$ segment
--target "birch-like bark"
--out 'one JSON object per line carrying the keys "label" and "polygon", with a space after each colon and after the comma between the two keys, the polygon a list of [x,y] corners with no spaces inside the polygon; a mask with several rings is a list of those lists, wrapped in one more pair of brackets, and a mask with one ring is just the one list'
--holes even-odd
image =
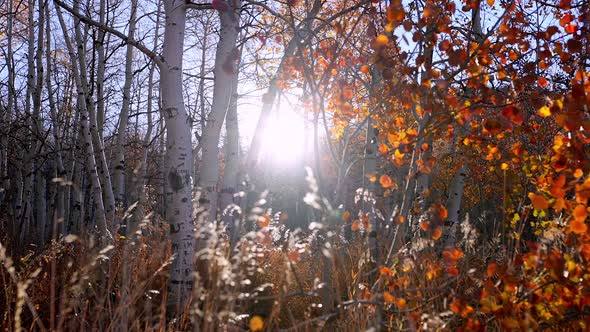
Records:
{"label": "birch-like bark", "polygon": [[226,117],[225,166],[223,180],[223,188],[221,192],[221,203],[220,207],[223,212],[222,219],[228,230],[232,247],[237,242],[239,234],[240,226],[237,224],[241,218],[235,216],[235,209],[239,203],[234,201],[237,192],[239,180],[240,154],[237,106],[238,98],[237,92],[238,76],[237,74],[232,85],[232,93],[230,105]]}
{"label": "birch-like bark", "polygon": [[[97,104],[97,124],[99,135],[102,140],[103,135],[105,112],[104,80],[106,63],[105,50],[105,33],[103,29],[98,29],[97,42],[96,40],[97,62],[96,84]],[[104,25],[106,20],[106,0],[100,0],[99,11],[99,23]]]}
{"label": "birch-like bark", "polygon": [[[17,221],[20,225],[19,230],[19,243],[22,244],[26,241],[30,224],[31,210],[33,191],[34,164],[36,145],[31,135],[27,135],[25,142],[28,150],[24,155],[23,164],[21,170],[23,181],[24,181],[22,199],[18,206],[23,207],[17,211],[21,212],[17,216]],[[36,123],[33,118],[31,101],[32,101],[35,88],[35,60],[34,18],[35,0],[28,0],[28,39],[27,84],[26,91],[25,110],[31,130],[37,134]]]}
{"label": "birch-like bark", "polygon": [[214,84],[212,107],[202,134],[202,162],[199,182],[199,186],[202,190],[200,201],[202,207],[208,211],[208,221],[214,221],[217,216],[218,198],[219,192],[218,188],[219,174],[219,145],[221,128],[229,106],[233,89],[232,85],[237,74],[237,64],[240,55],[236,43],[239,31],[241,0],[231,0],[227,2],[230,7],[224,11],[219,11],[220,23],[220,36],[215,55]]}
{"label": "birch-like bark", "polygon": [[379,265],[379,250],[377,240],[378,226],[378,222],[376,214],[376,181],[369,181],[369,176],[377,176],[377,162],[378,140],[378,130],[374,127],[375,121],[370,118],[367,123],[365,148],[363,170],[363,180],[365,184],[363,187],[363,195],[361,211],[367,216],[370,227],[368,231],[368,256],[370,260]]}
{"label": "birch-like bark", "polygon": [[452,182],[446,207],[448,214],[447,220],[445,224],[447,225],[445,232],[446,238],[445,245],[449,246],[454,246],[456,243],[457,226],[459,225],[460,211],[468,169],[465,162],[455,175]]}
{"label": "birch-like bark", "polygon": [[[75,25],[74,29],[75,33],[75,40],[77,45],[78,53],[77,57],[79,69],[78,75],[84,95],[86,111],[88,115],[88,119],[89,128],[93,144],[93,150],[95,154],[95,159],[97,166],[97,171],[101,185],[102,191],[102,200],[104,208],[106,221],[111,223],[114,219],[115,213],[115,202],[110,173],[107,162],[103,144],[99,134],[96,116],[96,111],[89,84],[86,72],[87,65],[85,57],[85,44],[81,29],[81,23],[76,15],[74,18]],[[79,3],[75,1],[74,12],[79,13]]]}
{"label": "birch-like bark", "polygon": [[[127,44],[125,66],[125,79],[124,83],[122,105],[119,117],[119,124],[117,132],[116,153],[114,164],[114,176],[113,180],[115,199],[116,203],[126,206],[125,194],[125,174],[126,170],[125,159],[125,140],[129,114],[131,85],[133,77],[132,64],[134,47],[130,44]],[[128,36],[129,40],[134,38],[136,22],[137,0],[131,0],[131,15],[129,25]]]}
{"label": "birch-like bark", "polygon": [[[454,159],[462,163],[461,167],[455,175],[451,184],[447,205],[448,217],[445,223],[445,238],[445,245],[452,246],[456,245],[456,238],[457,228],[460,222],[460,211],[468,170],[466,163],[462,159],[462,153],[459,153],[459,157]],[[481,8],[479,6],[472,11],[472,25],[470,33],[470,39],[477,39],[483,36],[481,25],[480,12]],[[457,150],[456,138],[452,149]],[[456,129],[456,134],[457,136],[458,129]]]}
{"label": "birch-like bark", "polygon": [[[51,77],[52,66],[51,57],[51,26],[50,21],[48,18],[46,21],[46,73],[45,77],[50,111],[50,116],[52,124],[52,132],[54,139],[55,156],[56,178],[61,179],[62,182],[56,182],[56,200],[54,214],[51,216],[54,223],[57,223],[57,227],[53,227],[59,235],[64,233],[65,213],[66,198],[65,191],[65,183],[67,180],[67,173],[63,162],[61,141],[60,132],[60,126],[58,120],[58,115],[57,106],[55,102],[52,82]],[[45,6],[46,17],[50,17],[49,12],[49,6]]]}
{"label": "birch-like bark", "polygon": [[[78,65],[83,65],[85,61],[78,59],[78,63],[76,63],[76,55],[72,44],[69,38],[69,34],[59,6],[55,6],[70,58],[70,63],[76,84],[78,97],[77,102],[80,114],[81,135],[86,146],[86,155],[88,172],[90,176],[91,183],[95,208],[96,223],[98,230],[99,241],[103,244],[107,242],[112,242],[112,237],[109,230],[108,230],[104,204],[102,196],[102,189],[99,175],[98,175],[92,135],[90,131],[88,118],[89,118],[88,106],[86,102],[86,94],[87,90],[83,87],[82,75],[80,75],[80,69],[85,70],[85,67],[78,68]],[[76,39],[78,43],[79,51],[82,51],[80,25],[80,21],[75,17],[76,31]],[[74,10],[78,12],[79,2],[74,2]],[[84,52],[80,52],[77,57],[82,57]]]}
{"label": "birch-like bark", "polygon": [[[201,130],[203,129],[206,123],[207,111],[206,111],[205,88],[205,81],[207,58],[207,53],[209,45],[208,43],[208,39],[205,35],[202,42],[201,57],[199,76],[200,75],[198,88],[197,99],[195,103],[199,110]],[[193,150],[193,166],[194,185],[198,184],[200,164],[199,152],[201,147],[199,141],[197,145]],[[203,24],[204,33],[208,35],[209,31],[208,28],[211,20],[211,16],[207,16],[207,20]]]}
{"label": "birch-like bark", "polygon": [[174,316],[180,313],[186,304],[187,296],[192,293],[193,269],[192,263],[194,250],[194,223],[192,217],[191,190],[192,192],[191,175],[192,149],[190,121],[184,105],[183,96],[182,73],[184,39],[186,19],[186,12],[185,1],[181,0],[164,1],[164,8],[166,18],[162,58],[164,62],[160,66],[160,83],[162,103],[162,111],[165,118],[167,129],[166,162],[164,172],[166,180],[166,218],[170,226],[172,249],[175,256],[169,270],[168,295],[167,305],[169,315]]}
{"label": "birch-like bark", "polygon": [[[145,190],[147,171],[147,165],[148,153],[153,127],[153,119],[152,115],[153,105],[153,84],[154,80],[155,64],[151,64],[149,69],[147,89],[148,87],[147,106],[147,129],[142,144],[142,156],[138,168],[134,170],[132,177],[132,193],[131,198],[133,203],[137,202],[131,216],[125,220],[126,224],[126,244],[124,248],[124,259],[130,262],[134,262],[135,253],[138,247],[138,237],[140,234],[139,224],[144,220],[145,211],[144,206],[147,202],[147,196]],[[128,310],[126,304],[132,301],[130,294],[132,272],[135,264],[126,264],[123,269],[122,303],[124,303],[121,316],[120,330],[127,331],[129,324],[129,318],[134,316]],[[153,45],[152,51],[156,52],[158,45],[160,18],[161,2],[158,0]],[[132,309],[131,305],[128,309]]]}
{"label": "birch-like bark", "polygon": [[[40,114],[44,72],[43,65],[44,28],[45,12],[43,0],[38,0],[38,28],[37,47],[35,56],[36,64],[36,83],[33,95],[33,120],[35,124],[37,138],[35,146],[35,151],[42,152],[45,145],[42,141],[43,120]],[[40,160],[36,162],[35,169],[35,217],[37,236],[37,243],[42,246],[45,242],[46,230],[46,204],[47,200],[46,193],[46,184],[44,171],[45,167],[44,162]]]}
{"label": "birch-like bark", "polygon": [[[13,0],[7,0],[6,2],[8,15],[7,16],[7,43],[6,66],[8,74],[7,90],[7,108],[2,114],[1,125],[6,133],[8,133],[12,120],[12,116],[14,105],[14,96],[15,92],[14,88],[15,72],[13,64],[13,47],[12,43],[13,17],[12,13],[13,9]],[[0,189],[0,206],[2,206],[3,201],[11,187],[11,183],[8,171],[8,154],[9,150],[8,141],[8,135],[2,135],[0,142],[0,176],[2,179],[2,186]]]}

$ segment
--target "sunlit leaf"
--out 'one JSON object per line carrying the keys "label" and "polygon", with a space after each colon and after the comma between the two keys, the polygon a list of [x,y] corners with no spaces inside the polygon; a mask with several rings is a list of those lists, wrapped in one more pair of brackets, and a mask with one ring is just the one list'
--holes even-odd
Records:
{"label": "sunlit leaf", "polygon": [[264,321],[262,317],[256,315],[256,316],[251,317],[250,321],[249,322],[249,327],[251,331],[261,331],[264,327]]}

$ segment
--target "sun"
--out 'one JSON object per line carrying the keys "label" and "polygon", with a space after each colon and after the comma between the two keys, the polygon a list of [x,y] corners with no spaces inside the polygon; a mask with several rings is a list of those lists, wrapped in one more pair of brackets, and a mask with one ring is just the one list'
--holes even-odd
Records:
{"label": "sun", "polygon": [[310,147],[311,136],[306,121],[304,111],[299,111],[290,106],[283,105],[274,110],[270,117],[263,135],[262,153],[262,159],[266,163],[270,163],[277,166],[295,166],[302,162],[307,151],[306,146]]}

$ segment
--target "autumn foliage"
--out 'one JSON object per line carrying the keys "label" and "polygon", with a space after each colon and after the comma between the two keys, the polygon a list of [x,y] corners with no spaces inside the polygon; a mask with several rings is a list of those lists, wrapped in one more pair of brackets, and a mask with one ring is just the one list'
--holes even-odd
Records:
{"label": "autumn foliage", "polygon": [[[243,193],[239,212],[244,231],[240,240],[232,244],[223,222],[208,225],[207,276],[195,277],[195,288],[183,316],[170,320],[165,309],[165,282],[170,253],[157,196],[151,192],[143,207],[154,215],[154,221],[145,221],[133,250],[127,251],[128,235],[120,235],[107,254],[86,242],[86,235],[56,238],[47,246],[19,252],[11,261],[10,248],[0,247],[0,290],[7,314],[0,317],[2,327],[117,330],[121,325],[104,323],[111,317],[135,330],[184,329],[274,331],[279,329],[302,330],[382,331],[590,330],[590,75],[590,6],[584,1],[487,0],[361,1],[353,6],[347,1],[327,1],[305,29],[290,30],[308,23],[306,1],[278,1],[269,8],[258,7],[265,30],[247,41],[256,53],[284,51],[298,37],[296,51],[282,60],[276,83],[281,93],[300,92],[305,118],[314,119],[314,147],[302,197],[287,202],[262,190]],[[210,5],[220,13],[229,9],[225,0],[214,0]],[[124,266],[130,261],[133,282],[124,286]],[[297,204],[297,215],[276,208]],[[131,147],[128,156],[139,155],[139,147]],[[287,229],[296,220],[304,229]],[[276,24],[278,17],[293,24]],[[116,216],[123,219],[127,211],[119,210]],[[10,223],[0,212],[3,225]],[[262,95],[265,104],[273,97]],[[44,286],[55,282],[55,290]],[[285,188],[290,194],[300,189]]]}

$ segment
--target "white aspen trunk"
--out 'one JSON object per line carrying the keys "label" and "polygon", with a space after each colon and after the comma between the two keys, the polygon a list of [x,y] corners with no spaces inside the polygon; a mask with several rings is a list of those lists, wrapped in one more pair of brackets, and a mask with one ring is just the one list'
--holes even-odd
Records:
{"label": "white aspen trunk", "polygon": [[[152,111],[153,109],[153,85],[155,68],[155,64],[151,64],[148,75],[147,120],[147,130],[143,139],[142,154],[141,160],[138,169],[134,170],[132,178],[133,190],[133,200],[137,200],[137,204],[133,212],[131,217],[126,220],[126,242],[124,254],[124,261],[135,262],[134,258],[138,244],[137,238],[140,233],[139,224],[143,221],[145,212],[143,207],[147,202],[147,197],[145,191],[145,187],[147,172],[147,162],[149,146],[153,127]],[[128,311],[127,303],[131,304],[129,295],[130,289],[132,272],[135,264],[126,264],[123,269],[123,273],[122,300],[123,306],[121,318],[120,330],[124,331],[128,330],[129,318],[133,318],[133,312]],[[158,0],[154,37],[154,41],[152,50],[156,52],[158,45],[160,18],[161,2]],[[133,306],[128,306],[132,310]]]}
{"label": "white aspen trunk", "polygon": [[[9,14],[7,17],[7,43],[6,66],[8,74],[7,90],[7,106],[6,111],[2,113],[1,126],[4,127],[6,133],[8,133],[12,120],[12,116],[14,105],[14,81],[15,71],[13,67],[12,31],[13,29],[13,15]],[[11,186],[11,183],[8,171],[8,155],[9,151],[8,140],[8,135],[2,135],[0,142],[0,176],[2,180],[2,187],[0,187],[0,208],[6,195]],[[11,0],[6,1],[7,7],[7,13],[12,13],[13,9],[13,1]]]}
{"label": "white aspen trunk", "polygon": [[166,180],[166,218],[170,226],[172,249],[175,256],[169,270],[168,293],[167,305],[169,317],[181,313],[192,290],[193,279],[192,275],[193,267],[192,263],[194,250],[194,224],[192,216],[191,190],[192,192],[191,175],[192,150],[190,122],[183,100],[182,69],[182,62],[186,16],[185,1],[181,0],[164,1],[164,6],[166,19],[162,57],[164,62],[160,68],[160,83],[162,103],[162,111],[166,121],[167,131],[166,162],[163,176]]}
{"label": "white aspen trunk", "polygon": [[[35,57],[36,61],[36,85],[33,94],[33,119],[38,137],[35,144],[37,152],[42,152],[42,148],[45,144],[40,140],[43,135],[43,120],[40,114],[41,106],[41,97],[43,85],[43,80],[44,72],[43,67],[44,23],[45,17],[44,0],[38,0],[38,29],[37,48]],[[44,171],[45,167],[43,161],[37,161],[35,168],[35,210],[34,208],[37,236],[37,243],[42,246],[45,242],[46,230],[46,207],[47,198],[46,195],[46,184]]]}
{"label": "white aspen trunk", "polygon": [[[456,238],[457,228],[460,222],[459,220],[463,194],[468,171],[467,165],[462,159],[462,153],[459,151],[459,155],[456,159],[463,163],[461,167],[455,175],[452,182],[446,207],[448,212],[448,216],[445,225],[445,245],[450,246],[455,246],[456,242]],[[472,11],[472,25],[470,33],[470,39],[476,38],[481,38],[482,34],[480,16],[480,8],[479,6]],[[456,141],[453,147],[456,151],[457,147]],[[455,135],[459,134],[456,131]]]}
{"label": "white aspen trunk", "polygon": [[[17,222],[20,223],[19,232],[19,239],[21,245],[27,240],[29,226],[30,222],[33,191],[34,160],[36,153],[36,146],[35,142],[31,137],[31,135],[27,135],[25,139],[28,151],[24,156],[23,166],[21,170],[24,181],[23,193],[20,213],[17,217]],[[25,110],[31,130],[36,133],[36,123],[33,118],[31,103],[35,87],[35,67],[34,56],[35,52],[34,39],[34,10],[35,4],[34,0],[28,0],[28,41],[27,82],[25,106]]]}
{"label": "white aspen trunk", "polygon": [[212,107],[202,134],[202,162],[199,182],[199,186],[202,190],[200,201],[202,207],[208,211],[208,221],[215,221],[217,216],[217,208],[219,172],[219,142],[222,125],[229,106],[233,89],[232,85],[235,81],[234,77],[237,75],[237,62],[239,58],[239,51],[236,46],[236,42],[239,31],[241,0],[228,0],[229,9],[225,11],[219,11],[220,23],[220,38],[216,48],[214,75],[214,87]]}
{"label": "white aspen trunk", "polygon": [[235,75],[232,86],[233,87],[230,105],[226,117],[226,131],[225,154],[225,166],[223,180],[223,188],[221,194],[221,203],[220,207],[223,212],[223,221],[227,228],[232,246],[237,242],[240,227],[236,224],[240,219],[235,217],[235,195],[237,191],[239,180],[240,152],[239,139],[239,133],[237,107],[237,101],[238,97],[237,93],[238,75]]}
{"label": "white aspen trunk", "polygon": [[366,183],[363,187],[362,212],[366,214],[369,222],[370,228],[368,231],[368,256],[370,260],[377,264],[379,263],[379,253],[377,240],[378,224],[375,208],[376,210],[376,182],[369,181],[368,177],[371,175],[377,176],[377,162],[378,140],[378,130],[374,128],[375,122],[371,117],[367,122],[365,149],[363,169],[363,181]]}
{"label": "white aspen trunk", "polygon": [[459,225],[460,211],[467,173],[467,167],[464,163],[454,177],[450,188],[449,196],[446,207],[448,212],[448,217],[445,223],[447,226],[445,231],[446,237],[445,245],[455,246],[456,242],[456,238],[457,226]]}
{"label": "white aspen trunk", "polygon": [[[206,123],[206,118],[207,114],[206,110],[205,89],[205,78],[207,59],[208,42],[208,38],[204,37],[202,42],[201,57],[200,71],[199,75],[200,75],[198,88],[197,99],[195,103],[196,107],[198,107],[200,115],[200,121],[201,129],[203,129]],[[197,145],[193,151],[193,163],[194,167],[193,172],[193,180],[195,185],[198,184],[200,164],[199,152],[201,147],[199,141]],[[205,34],[209,32],[207,28],[210,22],[210,18],[208,15],[207,20],[204,24]]]}
{"label": "white aspen trunk", "polygon": [[[70,41],[68,31],[63,18],[60,7],[56,5],[56,9],[70,58],[70,64],[72,68],[72,73],[76,83],[78,96],[77,103],[80,113],[81,134],[86,148],[86,154],[88,171],[92,187],[95,209],[96,223],[98,230],[99,242],[103,244],[112,242],[112,237],[108,229],[102,193],[100,178],[97,171],[97,164],[95,159],[95,155],[92,135],[90,131],[88,119],[88,106],[86,102],[86,90],[83,85],[80,69],[85,70],[85,67],[78,68],[73,46]],[[81,42],[80,21],[75,17],[76,31],[76,40],[78,43],[79,52],[78,57],[83,57],[83,52]],[[74,6],[76,13],[78,10],[79,2],[75,2]],[[78,59],[81,66],[85,61]]]}
{"label": "white aspen trunk", "polygon": [[[56,177],[62,179],[62,181],[67,181],[67,173],[65,169],[61,149],[60,126],[58,120],[58,113],[55,101],[51,77],[52,66],[51,57],[51,27],[50,20],[46,19],[46,70],[47,72],[45,76],[50,110],[50,116],[52,124],[52,133],[54,138]],[[57,233],[56,235],[64,233],[65,213],[66,198],[64,185],[58,182],[54,184],[56,195],[54,214],[50,216],[55,224],[53,228]],[[49,11],[49,6],[45,6],[46,16],[50,18]]]}
{"label": "white aspen trunk", "polygon": [[[134,48],[131,44],[127,44],[125,63],[125,78],[123,90],[123,95],[121,111],[119,117],[119,124],[117,132],[116,153],[114,164],[114,177],[113,181],[115,198],[116,203],[125,207],[127,203],[125,199],[125,175],[126,171],[125,158],[125,139],[128,121],[130,104],[130,97],[131,85],[133,77],[132,66],[133,54]],[[131,0],[131,15],[129,25],[128,38],[133,40],[135,32],[137,5],[137,0]]]}
{"label": "white aspen trunk", "polygon": [[[79,68],[78,75],[84,95],[85,103],[85,107],[88,117],[90,134],[93,142],[93,150],[95,154],[94,158],[97,164],[97,171],[101,185],[101,191],[102,195],[101,200],[104,207],[105,217],[107,222],[113,222],[115,215],[115,202],[111,179],[102,141],[99,134],[96,116],[96,111],[93,99],[90,93],[90,86],[87,77],[86,71],[87,65],[85,57],[85,46],[82,35],[81,28],[81,21],[76,17],[74,17],[75,27],[75,39],[77,44],[78,52],[77,60]],[[79,3],[75,2],[74,10],[77,14]]]}
{"label": "white aspen trunk", "polygon": [[[106,60],[105,53],[105,33],[103,29],[98,29],[97,42],[96,48],[97,52],[97,66],[96,83],[97,105],[97,125],[100,138],[103,138],[104,121],[105,113],[104,80]],[[105,24],[106,10],[106,0],[100,0],[99,13],[99,23],[103,25]]]}
{"label": "white aspen trunk", "polygon": [[[82,139],[81,132],[76,128],[80,128],[79,123],[79,118],[80,112],[75,112],[74,120],[72,124],[72,128],[69,132],[70,134],[68,138],[72,143],[72,148],[69,153],[67,161],[68,173],[67,178],[72,179],[72,185],[66,186],[66,207],[65,211],[66,219],[64,226],[65,233],[72,233],[79,234],[75,227],[79,226],[82,219],[82,195],[80,191],[82,166],[82,162],[80,161],[78,156],[83,156]],[[73,109],[73,106],[64,106]]]}
{"label": "white aspen trunk", "polygon": [[[84,221],[85,212],[84,207],[84,199],[85,191],[83,187],[83,177],[85,177],[84,168],[85,164],[81,157],[86,154],[83,147],[83,135],[80,129],[75,136],[78,143],[76,143],[77,154],[72,155],[73,170],[72,177],[74,186],[70,189],[70,194],[72,202],[72,207],[70,212],[68,215],[69,221],[67,225],[67,233],[81,234],[82,230],[82,225]],[[79,114],[75,124],[77,128],[81,128],[79,117],[81,116]]]}

